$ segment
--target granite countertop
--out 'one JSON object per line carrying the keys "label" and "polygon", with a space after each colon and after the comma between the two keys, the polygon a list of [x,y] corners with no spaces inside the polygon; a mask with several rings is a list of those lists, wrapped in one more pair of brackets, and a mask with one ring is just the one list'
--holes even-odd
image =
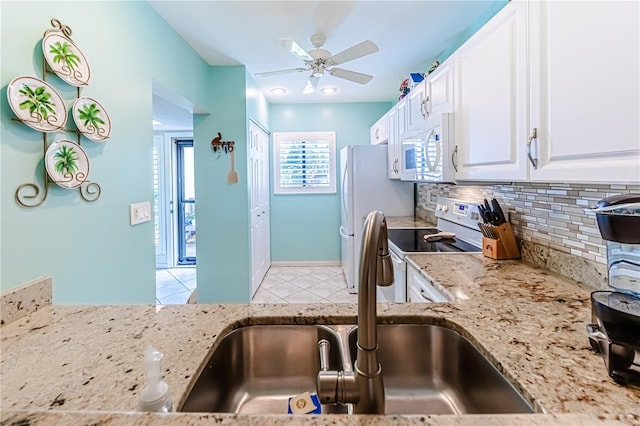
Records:
{"label": "granite countertop", "polygon": [[1,327],[1,358],[0,363],[2,424],[57,424],[194,425],[214,422],[240,424],[363,424],[428,424],[449,425],[492,424],[500,425],[577,424],[640,424],[640,391],[619,386],[608,377],[601,357],[590,350],[585,330],[590,318],[589,290],[559,276],[518,261],[494,261],[477,254],[408,255],[409,262],[454,298],[455,302],[443,304],[378,304],[379,322],[433,323],[451,327],[465,336],[532,402],[538,414],[521,415],[407,416],[362,416],[333,415],[320,417],[276,415],[264,416],[174,413],[165,415],[134,412],[143,382],[142,353],[148,344],[164,353],[163,375],[171,390],[175,406],[180,406],[203,363],[225,333],[241,326],[256,324],[329,324],[356,323],[357,306],[352,304],[248,305],[244,304],[144,306],[51,306]]}
{"label": "granite countertop", "polygon": [[386,218],[388,228],[415,228],[432,227],[436,227],[436,224],[428,222],[418,217],[410,216],[403,217],[401,216],[391,216]]}

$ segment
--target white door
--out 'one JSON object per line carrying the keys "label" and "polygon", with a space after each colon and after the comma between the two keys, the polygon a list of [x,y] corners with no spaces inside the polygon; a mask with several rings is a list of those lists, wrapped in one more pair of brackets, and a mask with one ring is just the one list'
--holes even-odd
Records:
{"label": "white door", "polygon": [[154,199],[153,209],[154,213],[154,234],[156,261],[156,268],[168,268],[172,266],[171,245],[171,217],[169,199],[170,201],[170,151],[164,142],[164,137],[160,134],[153,135],[153,177]]}
{"label": "white door", "polygon": [[251,259],[252,266],[251,295],[255,294],[258,288],[270,266],[270,235],[269,172],[269,136],[264,130],[254,123],[250,121],[249,132],[249,153],[250,205],[251,227]]}
{"label": "white door", "polygon": [[528,116],[527,75],[527,4],[523,2],[511,2],[454,53],[455,133],[458,170],[455,179],[464,180],[522,181],[528,178],[526,154],[526,132]]}
{"label": "white door", "polygon": [[532,99],[530,133],[536,128],[536,137],[531,141],[532,158],[538,163],[530,168],[530,180],[564,182],[570,181],[587,182],[639,182],[640,173],[640,2],[608,1],[568,2],[545,1],[531,3],[531,95]]}

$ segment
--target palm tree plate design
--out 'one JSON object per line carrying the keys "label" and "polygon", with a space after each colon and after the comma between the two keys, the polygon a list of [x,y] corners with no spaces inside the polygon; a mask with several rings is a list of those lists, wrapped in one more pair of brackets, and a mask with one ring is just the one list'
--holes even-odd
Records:
{"label": "palm tree plate design", "polygon": [[78,98],[73,104],[72,115],[75,123],[78,129],[83,135],[92,140],[100,143],[110,137],[111,131],[111,124],[110,119],[104,107],[93,98]]}
{"label": "palm tree plate design", "polygon": [[54,88],[44,81],[34,77],[26,76],[21,76],[13,79],[7,87],[7,96],[9,104],[15,115],[24,123],[35,130],[43,132],[53,132],[64,128],[67,120],[67,110],[64,101]]}
{"label": "palm tree plate design", "polygon": [[90,70],[89,65],[85,57],[78,47],[68,38],[58,32],[50,32],[44,36],[42,43],[42,48],[45,59],[48,65],[55,74],[67,83],[73,86],[79,87],[88,85],[90,77]]}
{"label": "palm tree plate design", "polygon": [[62,139],[55,142],[48,147],[45,156],[45,167],[50,179],[58,185],[64,188],[70,189],[78,187],[87,180],[89,173],[89,160],[87,154],[81,146],[67,139]]}

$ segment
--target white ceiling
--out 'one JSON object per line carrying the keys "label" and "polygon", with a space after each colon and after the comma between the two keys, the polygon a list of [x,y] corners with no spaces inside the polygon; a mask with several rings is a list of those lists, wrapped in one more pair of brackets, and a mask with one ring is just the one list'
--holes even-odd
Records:
{"label": "white ceiling", "polygon": [[[393,101],[398,98],[400,82],[412,72],[425,72],[435,58],[444,51],[493,4],[495,0],[357,1],[186,1],[148,0],[148,2],[193,48],[210,65],[245,65],[250,74],[305,66],[303,61],[285,50],[275,39],[289,37],[308,50],[312,48],[309,37],[318,31],[326,36],[324,48],[335,54],[369,38],[380,48],[378,52],[340,65],[340,68],[373,75],[373,80],[364,86],[326,74],[320,80],[318,87],[333,86],[339,90],[335,95],[325,95],[318,92],[302,96],[302,91],[310,72],[254,78],[265,94],[270,103],[297,103]],[[273,87],[284,87],[288,93],[278,96],[269,93]]]}

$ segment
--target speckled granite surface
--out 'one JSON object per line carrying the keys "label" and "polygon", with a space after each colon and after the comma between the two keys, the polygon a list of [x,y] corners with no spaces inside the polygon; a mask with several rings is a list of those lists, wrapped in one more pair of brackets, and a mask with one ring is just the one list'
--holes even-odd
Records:
{"label": "speckled granite surface", "polygon": [[602,359],[590,350],[584,326],[590,321],[589,291],[559,276],[517,261],[495,262],[476,253],[452,256],[410,255],[410,261],[455,298],[455,302],[446,304],[380,304],[377,309],[381,322],[435,323],[453,328],[469,339],[534,405],[540,414],[481,416],[350,416],[311,417],[172,414],[166,417],[124,413],[135,410],[138,393],[143,383],[142,352],[149,343],[165,354],[162,373],[170,387],[175,405],[179,407],[206,357],[218,344],[220,336],[237,327],[254,324],[327,324],[356,323],[356,306],[348,304],[318,305],[176,305],[157,308],[153,306],[51,306],[2,327],[0,373],[2,421],[11,424],[23,420],[25,424],[88,424],[101,421],[105,424],[202,424],[208,421],[231,424],[347,424],[434,424],[447,425],[490,424],[503,425],[640,423],[640,391],[618,386],[607,376]]}
{"label": "speckled granite surface", "polygon": [[406,216],[408,217],[386,217],[387,223],[387,228],[413,228],[432,227],[436,227],[435,223],[429,222],[417,217]]}
{"label": "speckled granite surface", "polygon": [[33,280],[25,284],[10,290],[0,295],[0,325],[7,324],[15,320],[28,315],[51,304],[52,300],[52,279],[49,277],[42,277]]}

